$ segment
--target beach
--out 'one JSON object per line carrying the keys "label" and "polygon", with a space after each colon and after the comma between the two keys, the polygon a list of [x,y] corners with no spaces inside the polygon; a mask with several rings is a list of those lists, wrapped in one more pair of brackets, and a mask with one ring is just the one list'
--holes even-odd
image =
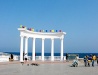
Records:
{"label": "beach", "polygon": [[[97,71],[98,69],[98,67],[95,61],[95,65],[93,68],[92,66],[88,67],[84,67],[84,63],[82,62],[80,62],[78,67],[70,67],[72,63],[73,62],[60,62],[62,61],[56,62],[58,61],[52,62],[48,62],[50,61],[46,62],[38,61],[32,63],[37,63],[40,65],[36,66],[32,65],[34,66],[31,65],[32,62],[28,62],[28,63],[22,65],[19,61],[15,61],[13,62],[8,62],[0,63],[0,75],[98,75],[98,71]],[[28,64],[30,65],[27,65]]]}

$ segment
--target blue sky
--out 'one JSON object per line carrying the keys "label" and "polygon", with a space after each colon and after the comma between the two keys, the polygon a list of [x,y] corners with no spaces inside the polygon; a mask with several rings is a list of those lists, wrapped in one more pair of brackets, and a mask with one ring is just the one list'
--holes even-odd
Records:
{"label": "blue sky", "polygon": [[[9,52],[19,52],[20,46],[20,39],[19,32],[17,29],[20,25],[20,24],[24,25],[28,27],[32,27],[32,28],[40,30],[41,29],[49,30],[51,29],[58,30],[62,29],[61,30],[67,33],[65,36],[64,41],[64,52],[71,53],[75,53],[79,52],[84,53],[88,53],[93,52],[93,53],[97,52],[98,54],[98,0],[0,0],[0,51]],[[50,52],[51,40],[45,40],[45,52]],[[36,52],[41,52],[41,41],[42,40],[38,39],[36,41]],[[59,40],[55,40],[55,52],[60,52],[60,40],[58,39]],[[29,53],[32,49],[32,39],[29,39]]]}

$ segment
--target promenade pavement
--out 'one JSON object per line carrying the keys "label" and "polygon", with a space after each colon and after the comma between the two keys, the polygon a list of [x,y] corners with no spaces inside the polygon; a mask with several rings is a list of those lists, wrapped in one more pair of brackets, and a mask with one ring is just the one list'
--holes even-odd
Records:
{"label": "promenade pavement", "polygon": [[39,64],[39,66],[33,66],[32,67],[31,62],[24,64],[23,65],[19,62],[9,62],[5,63],[7,62],[1,63],[0,64],[0,75],[98,75],[98,67],[95,61],[95,65],[93,68],[92,66],[88,67],[84,67],[84,66],[83,62],[80,62],[78,67],[70,67],[72,63],[73,62],[62,62],[58,61],[60,62],[34,62]]}

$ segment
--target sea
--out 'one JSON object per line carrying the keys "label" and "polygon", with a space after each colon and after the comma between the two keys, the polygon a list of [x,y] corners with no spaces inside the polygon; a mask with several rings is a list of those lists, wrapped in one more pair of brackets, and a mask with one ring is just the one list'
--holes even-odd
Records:
{"label": "sea", "polygon": [[[88,55],[88,56],[92,54],[93,55],[94,55],[98,56],[98,53],[67,53],[70,54],[74,54],[79,56],[79,58],[84,58],[84,56]],[[20,52],[4,52],[7,53],[12,54],[20,56]],[[44,53],[45,56],[51,56],[51,53]],[[54,53],[54,56],[60,56],[60,53]],[[41,56],[41,53],[36,53],[36,56]],[[29,51],[28,56],[32,56],[32,53],[30,52]],[[66,56],[66,53],[64,53],[64,56]]]}

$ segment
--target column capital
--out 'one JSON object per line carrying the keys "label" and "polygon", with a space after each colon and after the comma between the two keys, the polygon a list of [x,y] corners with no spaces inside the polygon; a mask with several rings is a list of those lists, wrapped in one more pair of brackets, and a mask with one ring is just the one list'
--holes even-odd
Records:
{"label": "column capital", "polygon": [[20,37],[25,37],[22,35],[20,35]]}
{"label": "column capital", "polygon": [[42,38],[42,40],[45,40],[45,38]]}
{"label": "column capital", "polygon": [[54,38],[51,38],[51,40],[54,40]]}
{"label": "column capital", "polygon": [[30,37],[26,36],[24,37],[28,39]]}
{"label": "column capital", "polygon": [[60,38],[60,40],[63,40],[65,38]]}
{"label": "column capital", "polygon": [[32,39],[36,39],[34,36]]}

